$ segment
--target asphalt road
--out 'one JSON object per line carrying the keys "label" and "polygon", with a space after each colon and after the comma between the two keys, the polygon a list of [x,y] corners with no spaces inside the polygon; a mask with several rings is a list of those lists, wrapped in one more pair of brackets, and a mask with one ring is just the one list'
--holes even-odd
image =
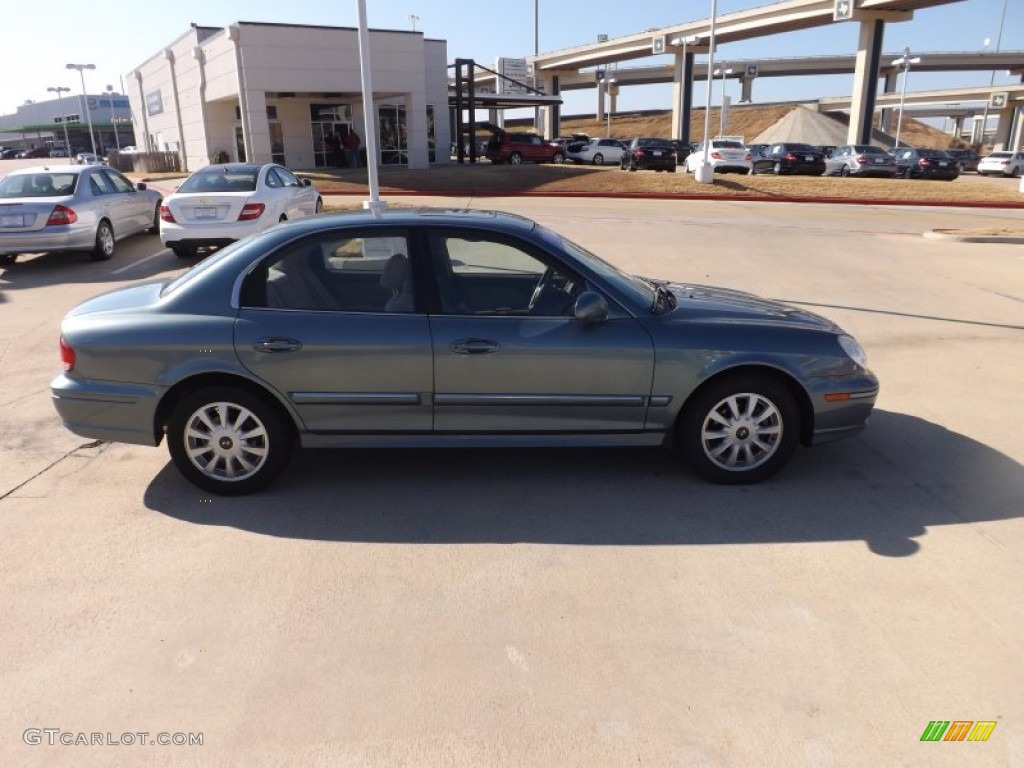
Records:
{"label": "asphalt road", "polygon": [[[487,199],[481,204],[530,215],[623,267],[640,273],[749,290],[805,306],[835,319],[861,340],[883,385],[877,411],[863,436],[799,453],[778,478],[754,488],[705,485],[662,450],[302,452],[286,475],[263,496],[209,499],[180,478],[161,449],[89,443],[63,430],[49,402],[48,382],[58,371],[59,318],[74,304],[102,290],[179,271],[183,265],[150,235],[124,241],[110,263],[57,253],[30,257],[0,272],[0,572],[5,619],[0,629],[0,765],[626,766],[1024,766],[1024,700],[1021,689],[1024,415],[1024,247],[925,240],[920,233],[932,228],[1019,226],[1017,211],[711,202]],[[157,733],[202,733],[203,745],[49,745],[24,743],[31,727],[117,740],[155,741]],[[986,743],[921,743],[921,734],[933,719],[997,722]]]}

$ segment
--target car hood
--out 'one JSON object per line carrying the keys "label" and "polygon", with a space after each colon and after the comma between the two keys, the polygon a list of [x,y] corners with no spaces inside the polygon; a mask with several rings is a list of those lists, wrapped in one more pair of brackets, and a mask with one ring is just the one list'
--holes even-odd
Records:
{"label": "car hood", "polygon": [[688,321],[701,320],[726,323],[755,322],[802,327],[837,332],[842,331],[835,323],[814,313],[793,307],[778,301],[762,298],[750,293],[710,286],[674,283],[666,286],[677,299],[677,305],[671,314],[685,317]]}
{"label": "car hood", "polygon": [[85,301],[75,307],[67,314],[68,318],[85,315],[126,311],[133,311],[153,305],[159,301],[161,291],[167,281],[161,280],[113,290],[99,295]]}

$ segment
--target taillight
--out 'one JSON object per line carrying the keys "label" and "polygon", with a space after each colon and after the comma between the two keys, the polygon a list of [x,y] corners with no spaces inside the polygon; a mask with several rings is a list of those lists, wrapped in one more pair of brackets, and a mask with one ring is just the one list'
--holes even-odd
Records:
{"label": "taillight", "polygon": [[160,205],[160,220],[171,223],[175,223],[175,219],[169,207],[165,205]]}
{"label": "taillight", "polygon": [[927,158],[922,158],[918,160],[920,166],[927,166],[931,164],[931,160]]}
{"label": "taillight", "polygon": [[855,158],[858,163],[866,163],[867,159],[865,155],[857,155]]}
{"label": "taillight", "polygon": [[636,157],[643,157],[645,153],[643,149],[634,149],[633,154]]}
{"label": "taillight", "polygon": [[254,220],[259,218],[263,213],[265,209],[265,205],[261,203],[250,203],[244,205],[239,215],[237,220],[240,221]]}
{"label": "taillight", "polygon": [[749,161],[753,158],[752,157],[750,153],[746,153],[744,157],[744,160]]}
{"label": "taillight", "polygon": [[74,367],[75,363],[75,353],[71,346],[66,341],[61,335],[59,344],[61,361],[65,372],[71,371]]}
{"label": "taillight", "polygon": [[795,162],[796,160],[796,156],[792,153],[788,153],[785,157],[786,160],[791,162]]}
{"label": "taillight", "polygon": [[45,226],[58,225],[66,225],[75,223],[78,219],[77,214],[71,209],[62,205],[56,205],[50,215]]}
{"label": "taillight", "polygon": [[717,151],[711,153],[711,158],[714,159],[718,160],[722,159],[722,155],[718,152]]}

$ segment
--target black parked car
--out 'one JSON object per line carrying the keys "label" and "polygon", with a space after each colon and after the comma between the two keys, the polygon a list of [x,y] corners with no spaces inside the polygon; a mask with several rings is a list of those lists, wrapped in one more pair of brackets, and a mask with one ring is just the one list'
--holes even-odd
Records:
{"label": "black parked car", "polygon": [[692,150],[691,148],[691,144],[680,140],[671,140],[670,142],[676,152],[676,162],[677,166],[683,163]]}
{"label": "black parked car", "polygon": [[978,164],[981,158],[978,153],[970,149],[949,149],[945,152],[958,161],[961,173],[966,172],[977,172],[978,168]]}
{"label": "black parked car", "polygon": [[903,148],[896,153],[897,168],[897,176],[905,178],[919,178],[938,179],[950,181],[954,180],[959,176],[960,170],[958,161],[943,150],[928,149]]}
{"label": "black parked car", "polygon": [[815,147],[805,143],[777,143],[771,145],[767,151],[756,157],[752,153],[753,173],[763,173],[770,172],[776,175],[790,174],[823,175],[825,171],[825,155]]}
{"label": "black parked car", "polygon": [[620,169],[632,171],[650,169],[658,172],[665,171],[674,172],[676,167],[676,150],[668,139],[641,137],[637,137],[630,142],[620,161]]}

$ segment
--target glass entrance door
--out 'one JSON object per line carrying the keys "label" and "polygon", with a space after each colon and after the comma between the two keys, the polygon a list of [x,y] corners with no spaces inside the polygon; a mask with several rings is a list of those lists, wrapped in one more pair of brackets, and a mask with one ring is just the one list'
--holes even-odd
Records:
{"label": "glass entrance door", "polygon": [[382,165],[393,164],[408,164],[408,154],[406,128],[406,115],[404,107],[396,106],[383,106],[378,108],[379,133],[381,141],[381,156],[380,161]]}
{"label": "glass entrance door", "polygon": [[342,143],[351,128],[351,106],[343,104],[310,104],[310,111],[315,167],[342,167],[346,165]]}

